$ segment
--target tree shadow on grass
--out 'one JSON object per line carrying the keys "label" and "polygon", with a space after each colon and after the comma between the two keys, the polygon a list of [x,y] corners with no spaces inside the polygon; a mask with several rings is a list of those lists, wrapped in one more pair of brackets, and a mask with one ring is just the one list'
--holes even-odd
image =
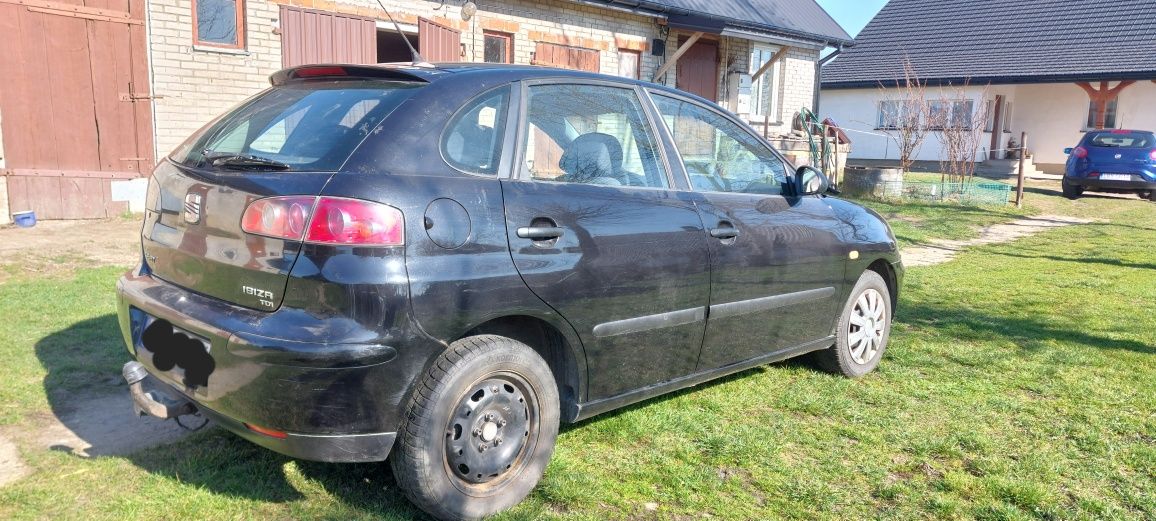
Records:
{"label": "tree shadow on grass", "polygon": [[[37,341],[34,353],[47,371],[44,386],[53,418],[44,418],[36,428],[68,435],[68,442],[48,447],[86,457],[122,456],[147,472],[223,496],[277,503],[300,501],[307,496],[293,484],[294,474],[320,485],[325,491],[341,499],[349,509],[381,519],[422,519],[423,514],[409,503],[395,485],[387,463],[354,464],[330,464],[295,460],[258,446],[210,424],[205,430],[189,436],[172,421],[135,417],[120,372],[121,365],[130,358],[124,346],[116,315],[109,314],[72,324]],[[189,418],[188,424],[198,425],[202,420]],[[72,445],[88,446],[83,452]],[[43,436],[42,431],[29,437]]]}
{"label": "tree shadow on grass", "polygon": [[1148,354],[1156,354],[1156,347],[1136,340],[1108,338],[1073,327],[1063,327],[1040,319],[1008,316],[974,309],[919,304],[899,307],[896,320],[913,327],[926,329],[939,330],[957,340],[968,342],[988,342],[996,338],[1004,339],[1013,342],[1021,348],[1030,351],[1038,351],[1052,348],[1048,341],[1068,342],[1100,349],[1120,350]]}

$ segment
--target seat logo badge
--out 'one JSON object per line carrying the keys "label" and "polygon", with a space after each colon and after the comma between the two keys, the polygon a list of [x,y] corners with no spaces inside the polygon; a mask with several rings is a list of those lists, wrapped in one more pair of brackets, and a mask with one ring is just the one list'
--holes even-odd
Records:
{"label": "seat logo badge", "polygon": [[203,198],[202,194],[188,193],[185,198],[184,207],[184,219],[187,223],[194,224],[199,224],[201,217]]}
{"label": "seat logo badge", "polygon": [[1116,154],[1115,154],[1114,158],[1118,160],[1118,159],[1122,159],[1122,154],[1118,154],[1120,153]]}

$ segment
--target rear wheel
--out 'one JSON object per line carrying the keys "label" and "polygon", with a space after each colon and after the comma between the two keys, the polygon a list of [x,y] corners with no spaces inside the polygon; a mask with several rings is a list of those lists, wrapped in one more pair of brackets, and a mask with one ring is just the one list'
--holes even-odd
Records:
{"label": "rear wheel", "polygon": [[1146,192],[1146,194],[1141,194],[1141,197],[1144,198],[1148,199],[1151,201],[1156,202],[1156,190],[1151,190]]}
{"label": "rear wheel", "polygon": [[1084,187],[1079,185],[1071,184],[1066,177],[1062,181],[1062,189],[1064,197],[1074,200],[1080,197],[1084,191]]}
{"label": "rear wheel", "polygon": [[479,519],[512,507],[523,499],[539,481],[552,454],[559,423],[558,393],[552,374],[546,362],[527,345],[507,338],[495,336],[476,336],[457,341],[431,365],[420,381],[409,406],[391,462],[398,485],[417,506],[439,519]]}
{"label": "rear wheel", "polygon": [[878,273],[868,270],[862,274],[843,309],[838,325],[835,346],[815,354],[819,364],[829,371],[853,378],[859,378],[874,370],[878,365],[888,344],[892,314],[892,305],[889,291],[885,281]]}

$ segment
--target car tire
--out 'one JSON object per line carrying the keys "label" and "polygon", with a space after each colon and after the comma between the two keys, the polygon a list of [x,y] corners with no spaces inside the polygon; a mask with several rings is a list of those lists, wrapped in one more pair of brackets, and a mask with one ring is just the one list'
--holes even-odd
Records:
{"label": "car tire", "polygon": [[1066,176],[1062,181],[1062,190],[1064,197],[1073,200],[1077,199],[1084,193],[1084,187],[1079,185],[1075,185],[1068,182]]}
{"label": "car tire", "polygon": [[416,384],[391,457],[391,466],[398,485],[415,505],[439,519],[478,519],[508,509],[521,501],[538,483],[552,455],[559,427],[559,400],[556,384],[548,364],[532,348],[506,337],[483,335],[458,340],[432,363]]}
{"label": "car tire", "polygon": [[868,270],[862,274],[843,308],[837,327],[835,344],[826,350],[815,353],[817,361],[826,370],[852,378],[859,378],[871,372],[878,366],[888,344],[891,327],[892,305],[890,294],[886,282],[878,273]]}
{"label": "car tire", "polygon": [[1156,190],[1152,190],[1147,192],[1147,198],[1151,201],[1156,202]]}

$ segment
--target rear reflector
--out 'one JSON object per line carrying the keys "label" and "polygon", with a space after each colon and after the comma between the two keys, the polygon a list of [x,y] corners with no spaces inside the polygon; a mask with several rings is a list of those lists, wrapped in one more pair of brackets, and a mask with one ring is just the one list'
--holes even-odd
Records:
{"label": "rear reflector", "polygon": [[1099,178],[1101,174],[1099,173],[1101,172],[1090,172],[1088,175],[1088,177],[1095,178]]}
{"label": "rear reflector", "polygon": [[287,439],[287,433],[246,423],[244,423],[245,427],[251,431],[277,439]]}
{"label": "rear reflector", "polygon": [[250,234],[309,243],[360,246],[404,246],[404,217],[399,209],[383,204],[348,198],[288,196],[259,199],[249,204],[242,217],[242,230]]}

